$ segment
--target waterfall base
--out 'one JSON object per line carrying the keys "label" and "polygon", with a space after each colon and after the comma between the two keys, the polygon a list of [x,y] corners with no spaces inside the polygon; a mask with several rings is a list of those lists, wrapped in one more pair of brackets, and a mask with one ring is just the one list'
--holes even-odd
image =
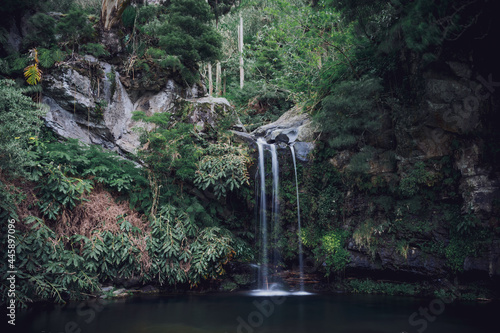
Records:
{"label": "waterfall base", "polygon": [[312,295],[314,294],[309,292],[303,291],[288,291],[282,290],[282,286],[278,284],[271,284],[269,288],[270,289],[265,290],[263,289],[259,289],[253,290],[248,293],[251,296],[299,296]]}

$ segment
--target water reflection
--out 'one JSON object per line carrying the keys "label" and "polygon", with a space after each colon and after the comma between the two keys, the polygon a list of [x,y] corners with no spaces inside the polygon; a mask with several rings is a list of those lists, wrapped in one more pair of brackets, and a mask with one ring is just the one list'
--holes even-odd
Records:
{"label": "water reflection", "polygon": [[[18,312],[15,329],[9,328],[1,332],[79,332],[106,333],[121,332],[125,333],[184,332],[225,332],[252,333],[256,332],[271,333],[285,332],[290,333],[315,332],[365,333],[386,332],[417,332],[420,327],[410,325],[409,318],[412,313],[429,304],[429,300],[393,297],[348,295],[335,294],[331,295],[309,295],[305,297],[298,297],[287,295],[279,295],[255,297],[247,294],[218,295],[178,295],[150,297],[140,296],[124,300],[98,303],[79,303],[64,307],[52,306],[37,306],[28,310]],[[500,304],[492,302],[485,304],[472,303],[468,304],[447,304],[445,311],[428,324],[425,333],[451,332],[455,333],[498,332],[496,321],[500,308]]]}

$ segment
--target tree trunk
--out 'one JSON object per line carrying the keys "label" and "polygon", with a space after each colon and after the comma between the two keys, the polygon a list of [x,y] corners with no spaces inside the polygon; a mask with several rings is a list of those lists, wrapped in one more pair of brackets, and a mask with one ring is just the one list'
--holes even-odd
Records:
{"label": "tree trunk", "polygon": [[209,96],[212,96],[213,92],[213,85],[212,68],[210,61],[207,65],[208,69],[208,73],[209,89]]}
{"label": "tree trunk", "polygon": [[220,96],[221,94],[221,64],[218,60],[216,63],[216,96]]}
{"label": "tree trunk", "polygon": [[240,13],[240,24],[238,27],[238,45],[240,56],[239,62],[240,66],[240,89],[242,89],[244,85],[244,78],[243,57],[243,19]]}
{"label": "tree trunk", "polygon": [[121,16],[125,8],[130,4],[130,0],[102,0],[101,11],[101,19],[102,25],[104,30],[108,31],[115,27],[119,25],[121,21]]}

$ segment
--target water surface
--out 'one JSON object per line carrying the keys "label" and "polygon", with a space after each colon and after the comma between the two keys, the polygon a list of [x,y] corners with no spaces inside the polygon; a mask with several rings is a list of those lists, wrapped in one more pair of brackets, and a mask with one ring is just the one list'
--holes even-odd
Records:
{"label": "water surface", "polygon": [[285,332],[290,333],[314,332],[343,333],[380,333],[384,332],[455,333],[499,332],[500,303],[472,303],[446,304],[439,300],[406,298],[400,297],[334,294],[330,295],[286,296],[261,297],[244,294],[211,294],[205,295],[140,296],[119,300],[75,303],[65,306],[39,305],[17,313],[16,328],[2,329],[2,332],[36,332],[143,333],[167,332],[180,333],[219,333],[223,332],[252,333],[256,332],[269,333]]}

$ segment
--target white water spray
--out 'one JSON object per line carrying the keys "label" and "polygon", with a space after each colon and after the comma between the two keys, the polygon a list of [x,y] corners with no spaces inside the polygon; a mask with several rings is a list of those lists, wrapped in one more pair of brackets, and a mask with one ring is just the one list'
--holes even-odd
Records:
{"label": "white water spray", "polygon": [[298,229],[298,233],[299,255],[299,261],[300,283],[300,291],[304,291],[304,278],[303,257],[302,241],[301,236],[302,236],[301,231],[300,205],[299,198],[299,192],[297,172],[296,163],[295,153],[294,149],[292,145],[289,145],[293,160],[295,175],[296,188],[297,202],[297,209]]}

